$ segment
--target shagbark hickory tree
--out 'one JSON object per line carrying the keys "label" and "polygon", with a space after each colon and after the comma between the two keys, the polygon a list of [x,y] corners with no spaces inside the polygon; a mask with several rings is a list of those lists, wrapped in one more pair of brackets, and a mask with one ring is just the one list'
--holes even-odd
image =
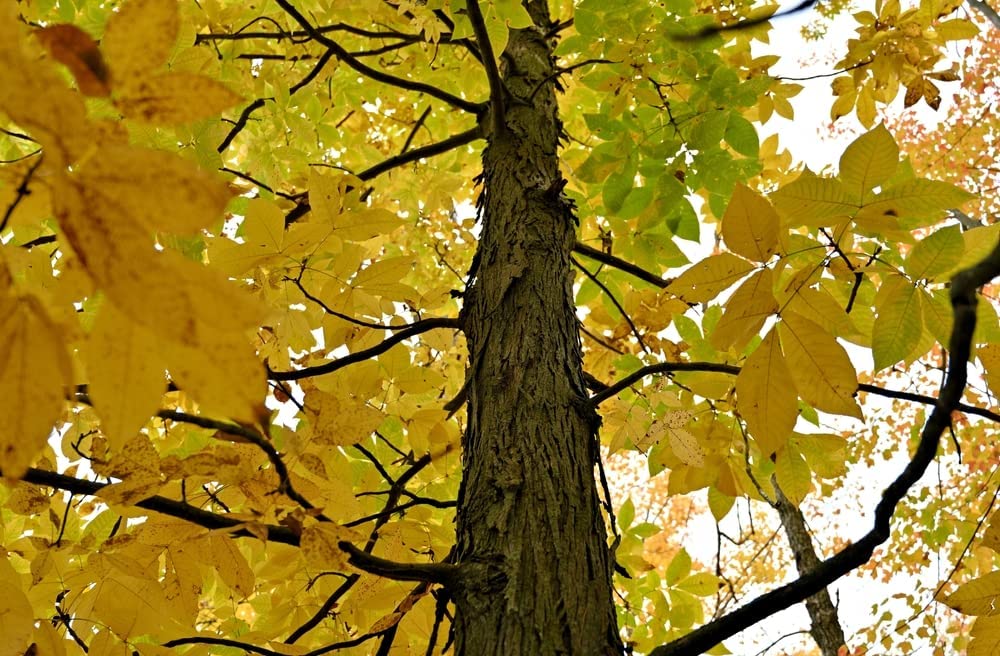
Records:
{"label": "shagbark hickory tree", "polygon": [[[973,212],[970,192],[918,175],[877,112],[895,99],[939,107],[942,86],[963,75],[946,46],[991,38],[956,0],[884,1],[862,7],[844,59],[832,67],[833,118],[856,117],[866,128],[830,171],[796,169],[775,135],[760,141],[759,126],[795,116],[789,100],[803,87],[769,72],[780,58],[758,53],[775,29],[766,20],[774,8],[709,0],[599,2],[231,0],[37,0],[0,6],[0,110],[4,117],[0,174],[0,456],[4,560],[0,561],[0,654],[520,654],[727,653],[720,643],[785,608],[805,601],[812,638],[825,656],[865,647],[845,632],[826,587],[869,561],[887,539],[900,551],[942,549],[959,564],[976,534],[977,504],[962,510],[962,539],[921,530],[890,533],[897,508],[934,458],[944,429],[972,446],[982,473],[996,464],[976,422],[998,420],[983,386],[965,390],[970,360],[995,391],[1000,333],[992,303],[975,300],[1000,269],[995,226],[961,230],[953,211]],[[602,460],[621,451],[642,452],[661,492],[699,500],[722,523],[740,498],[778,518],[799,573],[773,567],[762,580],[738,580],[719,554],[714,570],[674,547],[661,568],[644,548],[644,540],[670,540],[677,525],[636,520],[636,502],[612,498]],[[891,451],[907,453],[907,466],[877,500],[871,530],[833,544],[817,544],[799,507],[818,508],[874,457],[875,396],[928,407],[912,434],[898,430]],[[988,654],[1000,643],[991,615],[998,587],[984,548],[946,603],[980,620],[953,644]],[[902,388],[899,374],[931,366],[947,372],[940,393]],[[717,233],[716,250],[691,264],[676,244]],[[847,346],[872,353],[873,371],[857,372]],[[932,645],[949,644],[943,631],[919,636]],[[1000,547],[994,520],[982,545]]]}

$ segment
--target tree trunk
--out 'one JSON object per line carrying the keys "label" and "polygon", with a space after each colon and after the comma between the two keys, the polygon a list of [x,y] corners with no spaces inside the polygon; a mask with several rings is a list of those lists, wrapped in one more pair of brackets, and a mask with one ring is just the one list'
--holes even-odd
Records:
{"label": "tree trunk", "polygon": [[454,595],[456,604],[455,633],[457,654],[474,656],[532,654],[608,655],[622,653],[612,599],[611,562],[594,473],[597,456],[597,416],[589,402],[583,381],[580,343],[573,299],[570,255],[576,228],[572,204],[561,195],[563,183],[557,153],[561,128],[553,87],[552,43],[542,35],[550,26],[546,2],[525,2],[538,29],[512,30],[503,59],[503,76],[509,95],[502,134],[493,134],[483,158],[482,233],[464,308],[464,325],[470,356],[468,379],[468,422],[463,451],[463,480],[458,509],[458,560],[466,574]]}

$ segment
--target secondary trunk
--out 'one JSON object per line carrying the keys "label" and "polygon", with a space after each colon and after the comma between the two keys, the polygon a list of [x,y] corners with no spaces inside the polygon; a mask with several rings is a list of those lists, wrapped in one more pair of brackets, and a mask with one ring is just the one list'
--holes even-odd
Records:
{"label": "secondary trunk", "polygon": [[606,655],[622,653],[612,599],[610,558],[595,478],[597,416],[588,402],[582,374],[580,342],[573,301],[570,255],[576,229],[572,206],[560,193],[563,185],[557,154],[561,127],[553,87],[552,41],[543,36],[550,26],[546,2],[526,2],[537,29],[512,30],[503,59],[503,75],[509,95],[503,134],[494,134],[484,155],[481,204],[482,232],[471,284],[465,299],[464,326],[469,348],[468,423],[463,452],[464,475],[458,510],[458,559],[468,574],[455,592],[457,654],[474,656],[532,654]]}

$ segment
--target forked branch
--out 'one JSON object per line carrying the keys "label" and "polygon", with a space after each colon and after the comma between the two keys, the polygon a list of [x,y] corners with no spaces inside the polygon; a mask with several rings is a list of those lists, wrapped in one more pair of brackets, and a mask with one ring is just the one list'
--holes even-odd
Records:
{"label": "forked branch", "polygon": [[870,560],[876,548],[889,538],[892,518],[897,506],[910,489],[921,477],[935,457],[941,435],[951,424],[951,413],[958,409],[967,383],[967,369],[976,319],[977,289],[1000,275],[1000,243],[988,256],[976,265],[960,272],[953,278],[950,295],[954,314],[953,328],[949,346],[949,363],[946,378],[932,412],[924,426],[914,455],[903,471],[883,492],[881,500],[876,507],[873,528],[859,540],[818,565],[815,569],[793,581],[761,596],[742,607],[707,624],[672,642],[654,649],[649,656],[697,656],[724,640],[792,605],[803,601]]}

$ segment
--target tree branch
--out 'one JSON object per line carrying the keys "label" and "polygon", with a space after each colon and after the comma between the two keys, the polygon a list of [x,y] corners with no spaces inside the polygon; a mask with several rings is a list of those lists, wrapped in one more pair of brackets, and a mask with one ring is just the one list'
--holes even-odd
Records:
{"label": "tree branch", "polygon": [[[206,511],[186,503],[159,496],[153,496],[133,504],[134,506],[187,521],[210,530],[235,528],[243,526],[246,522],[238,519]],[[29,468],[22,480],[28,483],[55,488],[77,494],[91,496],[96,495],[110,483],[99,483],[35,468]],[[261,525],[266,530],[269,541],[295,546],[299,546],[299,536],[287,527],[272,525]],[[230,534],[240,537],[256,537],[244,528],[239,528]]]}
{"label": "tree branch", "polygon": [[[261,450],[267,457],[279,479],[278,492],[287,496],[305,509],[313,509],[314,505],[306,499],[293,487],[286,465],[270,440],[259,432],[251,428],[236,424],[211,419],[172,410],[160,410],[157,414],[159,418],[177,422],[190,424],[231,434],[251,443]],[[321,519],[329,520],[320,516]]]}
{"label": "tree branch", "polygon": [[[252,113],[265,105],[267,98],[258,98],[244,109],[230,131],[217,148],[218,152],[222,153],[228,148],[236,137],[246,126]],[[289,88],[289,95],[293,95],[314,79],[315,79],[332,57],[334,53],[328,49],[319,59],[307,75],[302,78],[299,82]]]}
{"label": "tree branch", "polygon": [[573,247],[573,251],[584,256],[628,273],[659,288],[664,288],[671,283],[673,279],[665,279],[636,265],[577,241]]}
{"label": "tree branch", "polygon": [[[776,477],[772,476],[771,480],[775,491],[775,507],[778,513],[796,563],[796,569],[800,576],[816,569],[821,564],[801,510],[786,497],[778,484]],[[840,648],[846,644],[844,633],[835,607],[825,587],[815,594],[805,599],[805,605],[811,621],[810,633],[820,649],[822,656],[838,656]]]}
{"label": "tree branch", "polygon": [[1000,275],[1000,243],[986,258],[976,265],[960,272],[953,278],[950,294],[955,317],[949,347],[949,364],[946,377],[933,411],[923,427],[916,450],[904,470],[884,491],[875,511],[875,518],[872,529],[857,542],[845,548],[796,580],[763,595],[744,606],[668,644],[655,648],[649,656],[695,656],[771,615],[813,595],[846,574],[870,560],[876,548],[890,537],[891,521],[897,506],[910,489],[920,478],[935,457],[941,435],[951,424],[951,413],[959,408],[967,380],[967,371],[976,319],[977,289]]}
{"label": "tree branch", "polygon": [[[368,181],[380,175],[393,169],[418,160],[444,153],[477,140],[483,136],[481,127],[478,125],[473,128],[440,141],[402,152],[364,170],[356,175],[361,181]],[[307,197],[303,196],[295,207],[286,214],[285,223],[289,226],[310,211],[311,207]]]}
{"label": "tree branch", "polygon": [[647,353],[651,353],[651,351],[645,343],[640,333],[631,318],[617,299],[603,282],[600,281],[594,273],[592,273],[580,264],[576,259],[571,257],[570,259],[571,263],[581,270],[586,276],[606,294],[616,308],[621,314],[635,336],[642,349]]}
{"label": "tree branch", "polygon": [[287,0],[276,0],[277,4],[289,14],[313,39],[327,48],[341,61],[357,72],[379,82],[407,90],[426,94],[464,111],[477,115],[481,113],[485,107],[482,103],[471,102],[428,84],[394,76],[368,66],[354,57],[340,45],[320,32]]}
{"label": "tree branch", "polygon": [[290,371],[274,371],[268,368],[268,377],[272,380],[282,381],[289,380],[298,380],[314,376],[328,374],[354,363],[360,362],[388,351],[391,347],[409,338],[437,328],[461,329],[461,321],[456,318],[443,317],[420,320],[407,329],[397,332],[382,342],[372,347],[362,350],[323,364]]}
{"label": "tree branch", "polygon": [[[686,371],[699,372],[714,372],[736,376],[742,369],[735,365],[707,362],[664,362],[645,366],[613,384],[605,386],[603,390],[589,398],[596,406],[647,376],[652,375]],[[926,395],[889,389],[870,384],[859,384],[857,391],[893,399],[904,400],[929,405],[936,405],[939,399]],[[957,403],[955,409],[966,414],[982,417],[1000,423],[1000,414],[985,408],[981,408],[964,403]]]}
{"label": "tree branch", "polygon": [[471,23],[482,58],[482,63],[487,76],[490,92],[490,104],[493,129],[492,138],[498,138],[506,131],[505,115],[506,89],[500,75],[493,49],[479,4],[478,0],[469,0],[466,4],[469,19]]}
{"label": "tree branch", "polygon": [[1000,29],[1000,13],[984,0],[967,0],[968,4],[982,14],[988,19],[995,29]]}
{"label": "tree branch", "polygon": [[448,563],[400,563],[377,557],[346,541],[342,541],[338,543],[339,548],[349,554],[348,562],[353,566],[364,571],[393,580],[414,581],[421,581],[441,584],[447,587],[452,585],[457,581],[460,566]]}

